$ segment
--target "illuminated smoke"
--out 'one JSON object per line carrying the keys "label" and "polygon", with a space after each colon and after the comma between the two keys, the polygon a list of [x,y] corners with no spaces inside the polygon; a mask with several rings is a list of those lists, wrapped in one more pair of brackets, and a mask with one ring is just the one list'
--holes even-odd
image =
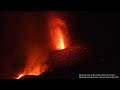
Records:
{"label": "illuminated smoke", "polygon": [[[51,53],[50,51],[49,59],[47,57],[47,55],[45,55],[42,53],[43,51],[41,47],[37,44],[31,44],[31,42],[29,46],[28,43],[26,47],[25,46],[26,61],[26,65],[22,73],[21,72],[17,78],[18,79],[24,76],[25,75],[39,75],[46,71],[49,67],[47,66],[54,66],[52,65],[61,66],[68,66],[79,62],[80,58],[79,56],[83,57],[82,56],[85,51],[84,49],[79,46],[75,47],[70,46],[70,39],[71,41],[69,34],[68,26],[64,20],[56,14],[48,14],[48,27],[47,30],[48,28],[49,43],[48,41],[51,50],[54,51]],[[51,62],[49,63],[45,63],[48,62],[46,61]],[[49,61],[47,60],[51,60],[53,61]]]}
{"label": "illuminated smoke", "polygon": [[50,48],[54,50],[61,50],[66,48],[70,45],[69,44],[70,39],[69,41],[68,29],[66,24],[64,20],[59,17],[58,17],[55,15],[50,15],[52,16],[48,16],[49,20],[48,23],[48,27],[50,35]]}
{"label": "illuminated smoke", "polygon": [[[50,12],[47,18],[49,19],[48,22],[48,29],[47,27],[49,34],[48,32],[48,36],[50,36],[48,44],[50,41],[50,49],[55,50],[62,50],[66,48],[68,48],[70,43],[69,42],[70,40],[69,39],[68,28],[65,22],[62,18],[56,16],[59,14],[51,15],[51,14]],[[37,45],[33,45],[33,42],[32,44],[28,42],[26,46],[25,47],[26,51],[25,49],[26,54],[25,52],[26,58],[26,65],[22,73],[19,74],[18,78],[25,75],[39,75],[48,69],[48,65],[46,64],[47,58],[47,56],[42,53],[44,51],[38,46],[40,45],[35,44]],[[34,35],[32,34],[37,35],[36,33],[31,31],[32,32],[31,35]],[[33,37],[31,36],[32,37],[31,39],[35,37],[33,36]]]}
{"label": "illuminated smoke", "polygon": [[32,45],[30,48],[29,46],[27,50],[26,48],[26,65],[23,72],[22,71],[22,75],[21,73],[17,78],[18,79],[25,75],[36,75],[36,76],[41,74],[42,73],[47,70],[48,66],[47,68],[46,62],[47,58],[46,55],[44,55],[41,51],[40,47],[37,45]]}
{"label": "illuminated smoke", "polygon": [[17,75],[13,78],[18,78],[22,74],[23,76],[30,75],[39,75],[48,69],[48,67],[46,63],[48,55],[48,48],[46,44],[46,34],[44,28],[44,24],[42,23],[43,19],[42,20],[40,15],[39,17],[41,18],[36,17],[40,14],[36,14],[31,12],[30,12],[28,13],[23,13],[24,18],[22,26],[23,27],[20,32],[19,35],[19,44],[18,44],[21,49],[23,50],[24,56],[23,61],[24,59],[24,66],[22,63],[23,68],[17,73],[19,75]]}

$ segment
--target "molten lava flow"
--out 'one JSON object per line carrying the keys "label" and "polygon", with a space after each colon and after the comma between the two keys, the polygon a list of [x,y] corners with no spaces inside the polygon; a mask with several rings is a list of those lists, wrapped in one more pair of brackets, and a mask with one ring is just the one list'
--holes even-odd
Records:
{"label": "molten lava flow", "polygon": [[50,17],[49,21],[49,25],[50,39],[51,44],[50,45],[52,49],[57,50],[61,50],[67,48],[69,44],[68,33],[68,31],[66,23],[60,18],[53,16],[51,17]]}
{"label": "molten lava flow", "polygon": [[15,79],[19,79],[24,76],[24,74],[21,74]]}

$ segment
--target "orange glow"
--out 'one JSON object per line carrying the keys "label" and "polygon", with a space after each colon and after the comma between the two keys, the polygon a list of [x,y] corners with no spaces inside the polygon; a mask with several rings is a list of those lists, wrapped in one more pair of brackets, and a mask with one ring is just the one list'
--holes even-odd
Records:
{"label": "orange glow", "polygon": [[57,43],[56,41],[56,47],[58,50],[65,49],[65,44],[63,36],[61,31],[58,27],[58,29],[56,29],[56,35],[57,33],[55,40],[56,38]]}
{"label": "orange glow", "polygon": [[32,48],[28,47],[28,49],[26,51],[26,58],[27,60],[26,65],[23,72],[22,73],[24,74],[20,74],[16,79],[18,79],[25,75],[36,75],[36,76],[41,74],[42,73],[47,70],[48,66],[47,67],[46,62],[47,58],[46,55],[45,55],[42,53],[40,48],[38,47],[40,46],[34,45],[32,46],[30,47]]}
{"label": "orange glow", "polygon": [[50,18],[49,25],[50,38],[51,40],[50,39],[51,43],[50,45],[52,49],[56,50],[60,50],[64,49],[68,47],[69,43],[68,40],[69,42],[68,37],[68,31],[66,23],[61,19],[61,18],[55,17],[54,16]]}
{"label": "orange glow", "polygon": [[24,74],[21,74],[15,79],[19,79],[24,76]]}
{"label": "orange glow", "polygon": [[[65,49],[69,47],[70,43],[68,32],[68,28],[64,20],[58,17],[54,16],[49,16],[51,17],[47,16],[49,17],[48,26],[50,43],[49,46],[50,44],[50,49],[56,50],[60,50]],[[26,53],[25,51],[26,55],[26,65],[23,72],[22,73],[24,74],[20,74],[17,79],[18,79],[25,75],[39,75],[41,74],[48,69],[48,65],[46,64],[47,56],[42,53],[43,50],[40,49],[39,45],[34,45],[30,43],[31,44],[27,44],[26,48],[25,46],[26,51],[25,49]]]}

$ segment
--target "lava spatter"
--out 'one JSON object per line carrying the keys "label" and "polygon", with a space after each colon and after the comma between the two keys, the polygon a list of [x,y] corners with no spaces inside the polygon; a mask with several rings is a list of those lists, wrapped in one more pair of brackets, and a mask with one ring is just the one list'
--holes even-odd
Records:
{"label": "lava spatter", "polygon": [[48,17],[49,19],[48,24],[48,28],[50,36],[50,48],[53,50],[61,50],[66,48],[70,46],[70,41],[68,33],[68,28],[64,20],[59,17],[58,17],[54,15]]}

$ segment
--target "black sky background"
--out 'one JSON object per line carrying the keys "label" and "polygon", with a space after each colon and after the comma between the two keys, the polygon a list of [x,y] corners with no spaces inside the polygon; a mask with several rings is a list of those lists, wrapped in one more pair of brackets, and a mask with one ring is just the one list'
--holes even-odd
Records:
{"label": "black sky background", "polygon": [[[89,62],[74,66],[69,68],[73,68],[67,72],[74,73],[78,76],[78,73],[119,73],[119,60],[115,57],[118,55],[113,54],[113,51],[115,51],[115,40],[116,35],[114,35],[115,32],[120,29],[119,25],[120,23],[120,13],[110,12],[94,12],[64,11],[65,12],[61,12],[67,23],[70,31],[72,41],[74,42],[73,45],[77,43],[77,44],[81,44],[86,45],[90,48],[92,53],[89,59],[87,61]],[[40,45],[45,48],[46,50],[45,45],[47,45],[47,35],[48,33],[46,29],[46,20],[44,16],[46,14],[43,12],[35,12],[33,11],[29,12],[23,11],[25,12],[12,12],[4,11],[6,12],[1,11],[0,14],[0,78],[13,78],[16,74],[22,70],[25,64],[24,51],[24,46],[29,44],[30,43],[36,43]],[[64,67],[59,71],[61,72]]]}
{"label": "black sky background", "polygon": [[86,73],[118,73],[119,71],[119,60],[117,58],[117,54],[114,53],[117,53],[116,47],[117,47],[115,42],[117,41],[116,38],[116,34],[119,29],[119,23],[120,17],[119,19],[120,13],[104,12],[93,12],[89,13],[85,12],[84,13],[78,12],[76,14],[76,22],[77,22],[74,27],[73,25],[75,31],[73,32],[76,38],[75,37],[76,42],[80,42],[82,43],[84,42],[89,45],[90,48],[92,48],[92,57],[88,60],[92,63],[87,65],[83,64],[83,66],[81,70],[79,67],[80,71],[79,73],[83,72]]}

